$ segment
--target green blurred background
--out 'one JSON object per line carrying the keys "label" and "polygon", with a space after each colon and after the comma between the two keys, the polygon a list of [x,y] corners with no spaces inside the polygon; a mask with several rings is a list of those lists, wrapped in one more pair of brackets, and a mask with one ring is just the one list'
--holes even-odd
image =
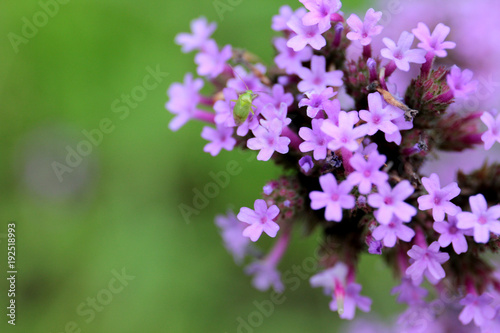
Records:
{"label": "green blurred background", "polygon": [[[266,182],[281,173],[269,163],[259,162],[242,153],[223,151],[216,159],[202,151],[205,142],[199,135],[203,125],[193,121],[174,134],[166,127],[172,116],[164,108],[167,87],[173,82],[182,81],[185,72],[196,72],[192,54],[183,55],[173,41],[178,32],[189,31],[189,21],[202,15],[219,25],[214,37],[220,45],[231,44],[236,47],[246,48],[259,55],[265,64],[271,64],[272,58],[270,19],[286,1],[231,1],[238,4],[220,18],[211,1],[71,1],[60,5],[56,13],[15,51],[8,36],[11,32],[21,36],[25,17],[30,22],[42,10],[38,1],[24,0],[19,2],[9,1],[0,3],[0,87],[1,109],[0,218],[0,276],[6,276],[6,242],[7,222],[17,222],[17,324],[14,328],[6,323],[7,285],[5,278],[0,279],[0,331],[48,332],[237,332],[239,316],[245,320],[256,311],[255,303],[269,299],[269,294],[256,291],[250,285],[251,280],[225,251],[213,221],[214,216],[227,210],[252,205]],[[328,307],[329,299],[318,289],[311,289],[307,280],[302,280],[297,290],[285,292],[285,299],[253,332],[340,332],[341,323]],[[365,257],[360,278],[365,294],[373,298],[374,313],[387,319],[398,306],[388,294],[393,283],[381,260]],[[192,204],[195,188],[202,189],[211,179],[208,173],[224,170],[229,161],[236,161],[242,169],[209,205],[187,223],[179,211],[179,204]],[[65,163],[67,145],[73,149],[85,139],[83,131],[93,131],[106,118],[112,122],[112,127],[99,144],[59,181],[53,169],[52,162]],[[127,115],[113,112],[112,103],[142,84],[148,67],[169,73]],[[297,229],[292,245],[280,267],[284,271],[312,255],[317,244],[314,237],[305,239]],[[109,293],[115,274],[123,270],[133,278],[118,293]],[[361,11],[360,1],[345,1],[343,11]],[[96,296],[107,303],[93,311],[87,302]],[[292,7],[298,8],[299,2],[291,2]],[[266,240],[262,247],[272,244]]]}

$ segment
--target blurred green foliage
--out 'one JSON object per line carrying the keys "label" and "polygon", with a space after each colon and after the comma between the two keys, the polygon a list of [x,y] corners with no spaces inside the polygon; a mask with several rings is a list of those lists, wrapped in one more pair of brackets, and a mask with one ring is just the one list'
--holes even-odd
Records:
{"label": "blurred green foliage", "polygon": [[[167,88],[173,82],[182,81],[185,72],[196,72],[192,54],[184,55],[173,41],[178,32],[189,31],[189,22],[202,14],[219,25],[214,37],[221,45],[229,44],[251,50],[267,65],[272,62],[270,19],[286,1],[242,1],[220,17],[211,1],[67,1],[24,43],[19,44],[17,54],[9,38],[9,32],[21,36],[25,17],[29,22],[42,10],[39,1],[28,0],[17,2],[9,1],[0,3],[0,31],[3,38],[0,44],[1,154],[4,162],[0,164],[0,268],[2,277],[6,274],[6,226],[9,221],[17,222],[17,332],[159,332],[236,332],[239,317],[246,319],[256,310],[254,303],[269,299],[269,294],[252,290],[249,279],[225,251],[212,219],[216,214],[252,204],[265,182],[280,174],[279,169],[238,152],[224,152],[215,159],[202,151],[204,143],[199,134],[203,125],[192,121],[175,134],[166,128],[172,116],[164,109]],[[301,280],[299,289],[284,293],[285,300],[254,332],[337,332],[341,321],[328,308],[329,299],[310,287],[306,280]],[[388,317],[395,307],[393,297],[387,296],[393,282],[380,260],[363,258],[363,274],[358,278],[364,285],[364,293],[373,298],[375,313]],[[242,170],[201,213],[186,223],[177,206],[182,203],[192,204],[194,188],[202,189],[211,179],[208,172],[224,170],[230,161],[236,161]],[[104,119],[109,119],[113,127],[80,163],[62,176],[62,182],[54,175],[53,161],[64,163],[68,146],[75,150],[85,137],[82,132],[98,128]],[[143,83],[148,66],[169,73],[128,115],[113,112],[112,103]],[[297,229],[294,242],[281,267],[286,270],[312,255],[316,246],[315,236],[305,239]],[[1,332],[11,331],[6,322],[6,279],[0,281]],[[134,278],[117,293],[109,293],[115,274],[123,270]],[[99,296],[106,304],[93,310],[89,302]],[[344,3],[344,12],[356,10],[359,0]],[[297,9],[299,2],[290,4]]]}

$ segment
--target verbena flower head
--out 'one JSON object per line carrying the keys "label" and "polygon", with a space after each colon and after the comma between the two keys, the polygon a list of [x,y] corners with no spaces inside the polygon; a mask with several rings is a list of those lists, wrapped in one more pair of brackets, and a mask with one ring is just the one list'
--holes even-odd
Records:
{"label": "verbena flower head", "polygon": [[[256,289],[283,292],[287,284],[281,278],[281,259],[293,244],[291,236],[296,229],[322,236],[318,260],[319,272],[310,278],[312,287],[323,287],[332,300],[329,308],[345,319],[354,319],[356,308],[370,312],[372,300],[360,294],[362,287],[356,276],[365,274],[358,264],[362,256],[379,255],[398,280],[393,291],[399,301],[409,306],[398,319],[396,332],[479,332],[478,325],[485,332],[497,332],[500,325],[500,270],[487,254],[499,252],[500,243],[500,164],[488,162],[476,170],[451,174],[452,161],[435,159],[445,150],[464,155],[469,160],[476,159],[471,152],[491,149],[500,139],[500,115],[494,110],[485,112],[475,101],[486,91],[472,71],[452,65],[447,52],[455,46],[454,54],[461,46],[448,39],[450,29],[443,23],[435,23],[433,32],[419,19],[405,31],[380,27],[381,12],[370,8],[362,21],[357,15],[344,15],[337,0],[302,0],[305,7],[294,10],[284,5],[272,21],[272,28],[280,34],[273,39],[276,52],[273,64],[259,64],[252,52],[227,46],[220,48],[210,37],[216,26],[201,18],[192,22],[192,34],[179,34],[176,40],[186,52],[194,49],[199,79],[188,73],[182,83],[173,83],[168,90],[167,109],[175,116],[168,126],[175,131],[192,119],[207,123],[199,127],[202,138],[209,141],[203,150],[214,156],[225,150],[254,150],[262,163],[275,163],[284,174],[263,184],[254,185],[263,192],[253,200],[253,208],[242,207],[237,217],[231,214],[217,219],[225,245],[238,263],[245,263]],[[272,249],[257,249],[262,233],[272,238]],[[447,297],[442,312],[435,312],[442,294]],[[426,328],[415,327],[415,316],[425,319]],[[484,37],[481,33],[469,32],[470,43]],[[387,300],[373,299],[374,308]],[[415,37],[419,40],[417,49],[413,45]],[[431,284],[422,284],[425,276]]]}

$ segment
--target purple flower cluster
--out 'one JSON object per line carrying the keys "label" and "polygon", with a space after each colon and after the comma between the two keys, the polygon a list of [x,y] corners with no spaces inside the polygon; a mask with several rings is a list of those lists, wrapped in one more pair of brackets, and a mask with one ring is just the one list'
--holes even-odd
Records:
{"label": "purple flower cluster", "polygon": [[[284,5],[272,20],[272,29],[282,34],[273,41],[276,51],[275,64],[269,68],[253,61],[254,57],[247,51],[235,50],[229,45],[221,48],[210,37],[216,27],[202,18],[192,21],[192,34],[181,33],[175,39],[184,52],[196,51],[197,72],[203,79],[187,73],[183,83],[173,83],[168,92],[167,109],[175,115],[169,126],[176,131],[192,118],[210,124],[202,129],[201,137],[209,141],[203,150],[214,156],[237,147],[258,151],[257,160],[272,161],[283,167],[286,175],[265,185],[261,197],[254,200],[253,209],[244,206],[235,217],[234,212],[216,219],[226,246],[238,263],[254,256],[246,271],[254,276],[253,285],[261,291],[272,287],[279,292],[285,290],[277,267],[289,244],[293,226],[303,222],[307,230],[322,229],[324,236],[319,264],[324,268],[310,279],[312,287],[323,287],[332,298],[330,309],[345,319],[354,319],[356,307],[365,312],[370,311],[372,300],[360,294],[362,286],[356,282],[357,266],[361,253],[382,255],[401,282],[392,292],[398,294],[397,301],[408,305],[410,309],[399,318],[404,322],[411,311],[418,313],[434,306],[428,295],[462,292],[451,305],[463,326],[472,323],[486,332],[500,323],[500,273],[483,253],[499,251],[500,242],[500,165],[493,163],[467,175],[459,173],[455,182],[442,181],[436,173],[425,174],[421,167],[440,151],[462,151],[475,147],[489,149],[500,140],[500,114],[495,110],[485,112],[466,110],[457,113],[455,102],[467,100],[478,87],[470,70],[437,65],[436,59],[448,57],[447,51],[457,46],[447,39],[451,29],[440,22],[432,31],[422,22],[409,31],[398,32],[398,42],[382,36],[383,28],[379,23],[382,13],[370,8],[362,19],[354,13],[345,19],[339,0],[300,0],[304,7],[294,10]],[[266,256],[256,255],[257,251],[251,245],[262,237],[278,238]],[[214,87],[213,94],[206,96],[199,93],[206,82]],[[409,82],[391,79],[402,73],[414,75]],[[422,284],[425,277],[437,292],[431,294]],[[251,103],[241,97],[251,92]]]}

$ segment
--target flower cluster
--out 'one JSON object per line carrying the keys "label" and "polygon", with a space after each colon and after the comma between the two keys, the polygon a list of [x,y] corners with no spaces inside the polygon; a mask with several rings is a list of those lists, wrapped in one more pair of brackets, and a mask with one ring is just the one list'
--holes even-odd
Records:
{"label": "flower cluster", "polygon": [[[210,37],[217,26],[201,18],[192,21],[192,34],[180,33],[176,39],[183,52],[197,51],[195,61],[199,78],[187,73],[183,83],[173,83],[168,92],[169,99],[166,108],[175,115],[169,126],[176,131],[192,118],[208,123],[200,135],[208,141],[204,150],[214,156],[237,147],[258,151],[257,160],[272,161],[283,167],[286,175],[265,185],[261,198],[256,199],[252,208],[242,207],[238,214],[230,213],[216,218],[227,248],[239,264],[246,257],[255,257],[245,271],[254,276],[253,285],[261,291],[271,287],[280,292],[285,289],[277,267],[288,246],[293,227],[303,223],[307,230],[322,229],[324,236],[318,261],[324,269],[309,279],[312,287],[322,287],[332,298],[330,308],[346,319],[354,318],[356,308],[368,313],[373,301],[360,294],[362,286],[356,282],[357,264],[361,254],[382,255],[402,283],[393,290],[399,294],[396,301],[408,304],[409,310],[402,315],[400,320],[434,305],[428,294],[452,293],[456,296],[453,306],[461,323],[467,326],[471,321],[485,332],[493,332],[490,327],[500,327],[500,272],[482,253],[497,251],[500,244],[500,165],[492,164],[468,175],[459,174],[456,182],[442,184],[438,174],[422,174],[422,165],[440,151],[463,151],[468,148],[483,146],[487,150],[500,140],[500,115],[496,110],[461,112],[452,106],[457,99],[464,100],[478,87],[470,70],[436,65],[436,59],[447,57],[447,51],[456,47],[455,43],[447,40],[451,28],[441,23],[432,28],[421,22],[411,31],[401,32],[397,41],[381,36],[383,28],[379,23],[382,13],[370,8],[362,19],[354,14],[345,17],[339,0],[300,0],[305,7],[294,10],[285,5],[272,20],[272,29],[282,34],[273,41],[276,51],[275,64],[269,68],[254,61],[255,57],[247,51],[234,49],[228,45],[221,48]],[[262,237],[277,237],[276,243],[266,256],[257,256],[252,244]],[[413,68],[417,74],[410,82],[398,79],[395,73],[408,72]],[[206,81],[212,85],[214,91],[208,97],[199,93]],[[436,290],[429,293],[423,286],[424,279]],[[381,40],[380,47],[376,47],[374,40]]]}

